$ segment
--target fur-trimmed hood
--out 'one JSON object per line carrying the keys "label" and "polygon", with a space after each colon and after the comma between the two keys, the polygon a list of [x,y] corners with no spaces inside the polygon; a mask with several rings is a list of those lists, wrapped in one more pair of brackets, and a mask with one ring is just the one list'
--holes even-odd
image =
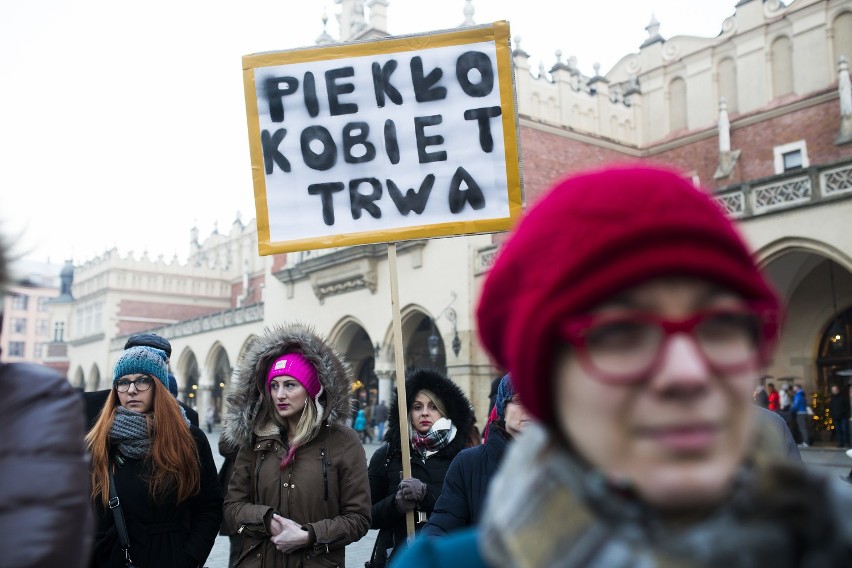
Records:
{"label": "fur-trimmed hood", "polygon": [[[406,408],[411,408],[414,398],[419,391],[425,389],[432,391],[441,401],[447,410],[447,416],[457,428],[457,433],[455,437],[440,453],[446,452],[450,455],[454,455],[469,445],[471,429],[474,423],[474,413],[471,405],[467,397],[459,386],[446,376],[434,369],[415,369],[409,373],[406,379]],[[383,440],[388,443],[391,451],[400,451],[400,429],[397,391],[394,388],[389,407],[388,427]]]}
{"label": "fur-trimmed hood", "polygon": [[241,446],[251,441],[253,431],[258,427],[265,425],[271,420],[259,394],[265,390],[267,373],[274,360],[287,352],[299,352],[316,367],[323,392],[319,397],[324,409],[323,422],[344,424],[351,413],[351,395],[352,375],[350,367],[341,355],[309,325],[297,323],[265,329],[264,334],[255,340],[246,351],[234,371],[227,397],[226,423],[223,435],[227,442]]}

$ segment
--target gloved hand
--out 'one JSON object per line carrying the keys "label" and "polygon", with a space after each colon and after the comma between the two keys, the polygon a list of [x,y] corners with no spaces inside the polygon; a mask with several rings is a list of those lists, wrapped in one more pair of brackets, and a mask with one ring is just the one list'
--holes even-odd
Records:
{"label": "gloved hand", "polygon": [[395,495],[395,499],[394,502],[396,507],[400,513],[404,514],[410,511],[412,511],[418,506],[416,501],[406,499],[403,494],[402,490],[398,490]]}
{"label": "gloved hand", "polygon": [[399,485],[399,491],[402,491],[404,499],[419,503],[425,497],[427,489],[427,485],[418,479],[413,477],[409,477],[401,481]]}

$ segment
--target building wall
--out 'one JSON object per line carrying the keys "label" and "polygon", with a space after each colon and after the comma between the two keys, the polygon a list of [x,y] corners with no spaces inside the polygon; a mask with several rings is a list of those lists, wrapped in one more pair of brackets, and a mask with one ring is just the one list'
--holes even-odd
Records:
{"label": "building wall", "polygon": [[[10,286],[3,299],[2,326],[0,333],[0,362],[26,362],[43,363],[46,356],[46,344],[50,341],[51,335],[49,306],[45,302],[55,297],[59,290],[54,286]],[[26,308],[18,309],[25,297]],[[21,348],[20,355],[14,355]]]}

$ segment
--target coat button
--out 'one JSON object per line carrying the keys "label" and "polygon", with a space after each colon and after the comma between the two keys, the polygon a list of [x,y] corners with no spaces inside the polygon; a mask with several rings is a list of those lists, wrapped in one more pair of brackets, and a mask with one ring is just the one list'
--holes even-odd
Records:
{"label": "coat button", "polygon": [[283,484],[286,489],[288,486],[289,486],[287,482],[286,482]]}

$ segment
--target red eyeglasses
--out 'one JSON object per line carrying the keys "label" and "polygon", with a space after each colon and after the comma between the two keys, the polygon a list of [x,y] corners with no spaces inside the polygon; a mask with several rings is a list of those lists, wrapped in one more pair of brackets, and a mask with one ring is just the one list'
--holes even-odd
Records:
{"label": "red eyeglasses", "polygon": [[652,314],[640,313],[621,315],[584,315],[568,319],[561,326],[562,337],[576,349],[579,361],[585,370],[603,382],[614,384],[625,384],[637,382],[651,374],[659,364],[667,337],[677,333],[687,333],[693,338],[705,363],[718,373],[735,373],[757,368],[766,362],[768,355],[768,346],[776,333],[777,325],[771,317],[752,307],[738,309],[716,309],[701,311],[686,319],[677,321],[664,319]]}

